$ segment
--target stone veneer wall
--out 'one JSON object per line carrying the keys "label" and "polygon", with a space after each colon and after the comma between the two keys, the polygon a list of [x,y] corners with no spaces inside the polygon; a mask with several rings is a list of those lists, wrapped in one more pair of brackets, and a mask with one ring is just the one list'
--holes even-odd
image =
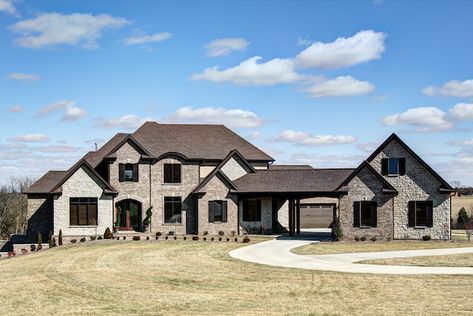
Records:
{"label": "stone veneer wall", "polygon": [[[228,196],[228,187],[217,177],[213,177],[207,184],[204,189],[206,193],[202,198],[198,199],[198,233],[203,234],[206,232],[211,235],[216,235],[219,231],[223,231],[228,235],[232,233],[232,232],[237,233],[238,229],[238,210],[236,202],[236,197],[232,196]],[[222,200],[227,201],[227,222],[221,222],[209,223],[209,208],[208,203],[213,200]]]}
{"label": "stone veneer wall", "polygon": [[240,214],[240,229],[241,227],[240,234],[247,233],[260,233],[264,230],[265,231],[272,230],[272,198],[261,198],[261,221],[243,221],[243,200],[239,200],[239,206],[241,211]]}
{"label": "stone veneer wall", "polygon": [[[343,232],[343,239],[348,240],[352,240],[356,237],[366,236],[368,240],[373,237],[379,240],[382,239],[389,240],[393,238],[393,195],[382,194],[383,183],[369,170],[365,167],[359,174],[352,179],[348,185],[348,195],[340,197],[339,216],[340,222]],[[366,201],[377,201],[377,227],[362,228],[360,227],[353,227],[353,202],[358,201]]]}
{"label": "stone veneer wall", "polygon": [[232,181],[237,179],[247,174],[248,173],[245,168],[241,166],[239,162],[236,159],[232,158],[227,161],[227,162],[221,169],[222,172]]}
{"label": "stone veneer wall", "polygon": [[[97,234],[102,235],[107,227],[112,228],[113,222],[113,197],[109,195],[103,195],[103,188],[97,182],[99,181],[92,174],[82,167],[77,170],[62,186],[62,194],[54,199],[54,235],[58,235],[61,228],[63,235],[71,235],[75,236],[82,235],[89,236]],[[98,197],[98,212],[97,225],[87,226],[70,226],[69,215],[69,199],[72,197]]]}
{"label": "stone veneer wall", "polygon": [[[399,195],[394,198],[394,239],[418,239],[425,235],[429,235],[434,239],[450,239],[450,194],[440,194],[438,191],[439,181],[395,141],[392,141],[369,163],[381,174],[381,159],[390,157],[395,158],[406,157],[406,175],[393,177],[385,176],[386,180],[392,184],[399,192]],[[416,228],[408,227],[408,202],[412,200],[422,201],[425,200],[432,200],[434,205],[433,216],[433,228]]]}
{"label": "stone veneer wall", "polygon": [[53,230],[53,211],[54,205],[52,196],[46,196],[44,197],[28,197],[27,214],[27,220],[28,222],[26,236],[35,240],[36,240],[39,231],[45,238],[49,232]]}

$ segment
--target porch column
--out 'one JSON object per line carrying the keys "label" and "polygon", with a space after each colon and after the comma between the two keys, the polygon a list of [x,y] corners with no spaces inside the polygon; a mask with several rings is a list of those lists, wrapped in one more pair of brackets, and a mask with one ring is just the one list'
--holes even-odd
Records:
{"label": "porch column", "polygon": [[289,201],[288,218],[289,221],[288,226],[289,236],[293,237],[293,206],[294,202],[291,198]]}
{"label": "porch column", "polygon": [[296,224],[297,234],[300,234],[300,199],[297,200],[296,209]]}

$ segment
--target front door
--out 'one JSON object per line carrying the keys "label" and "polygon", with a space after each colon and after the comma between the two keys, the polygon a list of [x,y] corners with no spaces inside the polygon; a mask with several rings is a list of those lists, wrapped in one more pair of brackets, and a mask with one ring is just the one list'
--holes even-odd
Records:
{"label": "front door", "polygon": [[123,200],[116,204],[117,211],[117,215],[119,230],[128,230],[141,231],[142,227],[141,218],[141,205],[138,201],[132,200]]}

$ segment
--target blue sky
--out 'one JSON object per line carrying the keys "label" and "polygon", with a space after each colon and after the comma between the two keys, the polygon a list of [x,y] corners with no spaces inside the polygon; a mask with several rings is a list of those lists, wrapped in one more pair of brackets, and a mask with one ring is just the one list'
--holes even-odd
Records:
{"label": "blue sky", "polygon": [[145,121],[196,123],[224,123],[266,151],[280,163],[306,163],[318,167],[355,167],[391,133],[395,132],[449,181],[457,180],[473,186],[473,47],[471,21],[472,1],[286,1],[165,1],[72,1],[23,1],[0,0],[0,109],[1,113],[0,160],[0,183],[12,176],[27,175],[37,177],[49,169],[66,169],[85,153],[119,132],[131,132]]}

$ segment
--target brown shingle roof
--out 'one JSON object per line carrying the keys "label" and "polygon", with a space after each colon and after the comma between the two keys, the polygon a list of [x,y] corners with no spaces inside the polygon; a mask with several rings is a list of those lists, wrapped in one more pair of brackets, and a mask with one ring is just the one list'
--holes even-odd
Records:
{"label": "brown shingle roof", "polygon": [[23,191],[23,193],[50,193],[50,192],[59,182],[67,173],[67,171],[49,171],[39,179],[32,184],[29,188]]}
{"label": "brown shingle roof", "polygon": [[175,124],[159,124],[155,122],[145,122],[132,136],[157,158],[167,153],[178,153],[183,155],[187,158],[210,160],[221,160],[225,158],[231,150],[237,149],[248,161],[260,160],[267,161],[274,160],[262,151],[229,129],[222,125]]}
{"label": "brown shingle roof", "polygon": [[273,164],[269,166],[270,171],[271,170],[310,170],[314,169],[312,166],[308,165],[291,165],[277,164]]}
{"label": "brown shingle roof", "polygon": [[92,151],[87,153],[83,158],[84,159],[94,168],[96,168],[107,154],[130,134],[120,133],[118,133],[113,137],[106,143],[96,151]]}
{"label": "brown shingle roof", "polygon": [[259,170],[255,173],[248,174],[234,181],[235,184],[238,188],[236,193],[264,193],[293,192],[334,192],[340,184],[352,173],[354,169],[302,169],[304,170],[290,169],[284,170]]}

